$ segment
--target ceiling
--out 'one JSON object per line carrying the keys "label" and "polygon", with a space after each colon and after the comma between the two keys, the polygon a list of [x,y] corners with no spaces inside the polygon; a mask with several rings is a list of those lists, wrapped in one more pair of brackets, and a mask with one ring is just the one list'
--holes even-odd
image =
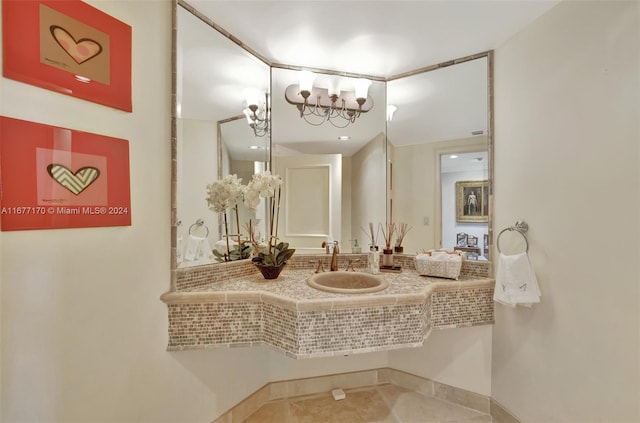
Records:
{"label": "ceiling", "polygon": [[558,0],[512,1],[485,1],[481,0],[457,1],[230,1],[190,0],[189,3],[271,62],[285,64],[387,77],[457,58],[496,48],[556,4]]}
{"label": "ceiling", "polygon": [[[239,1],[186,0],[189,4],[270,63],[366,75],[385,80],[400,74],[496,48],[560,1],[512,1]],[[273,142],[282,145],[281,150],[308,153],[339,152],[349,156],[385,129],[386,102],[384,84],[372,85],[372,92],[381,91],[372,110],[350,127],[351,140],[346,143],[336,141],[340,131],[326,124],[321,127],[313,127],[304,123],[293,106],[284,103],[283,87],[296,82],[295,72],[285,69],[274,69],[274,81],[269,81],[268,66],[250,55],[203,23],[195,19],[182,26],[179,13],[178,29],[178,72],[185,75],[178,85],[178,96],[182,117],[216,121],[241,114],[244,104],[242,92],[247,85],[267,91],[272,82],[272,103],[274,119]],[[400,129],[402,120],[424,121],[428,109],[430,140],[439,141],[469,135],[472,130],[486,130],[486,107],[478,112],[471,108],[479,102],[471,90],[464,90],[457,82],[449,81],[450,90],[428,90],[421,79],[419,88],[410,84],[410,79],[389,82],[397,87],[389,91],[389,102],[399,106],[391,124]],[[227,124],[226,137],[244,140],[231,143],[230,149],[239,149],[235,154],[247,154],[248,144],[257,144],[247,124]],[[425,131],[390,132],[388,137],[392,143],[410,144],[417,142],[416,135],[425,136]],[[439,70],[431,73],[431,86],[447,84],[446,73]],[[448,102],[457,113],[438,114]],[[460,99],[457,103],[452,101],[452,92],[456,92]],[[466,70],[460,65],[456,65],[458,75]],[[212,42],[215,35],[223,41]],[[260,151],[252,150],[260,158]]]}
{"label": "ceiling", "polygon": [[459,154],[442,155],[441,158],[440,169],[441,173],[463,172],[472,171],[480,171],[487,172],[488,163],[488,155],[487,151],[479,151],[479,152],[457,153]]}

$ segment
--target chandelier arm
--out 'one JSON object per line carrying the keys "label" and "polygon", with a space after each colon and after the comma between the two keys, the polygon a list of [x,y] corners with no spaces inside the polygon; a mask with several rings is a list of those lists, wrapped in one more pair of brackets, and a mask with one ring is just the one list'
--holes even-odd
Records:
{"label": "chandelier arm", "polygon": [[321,100],[320,102],[321,96],[319,95],[317,96],[316,97],[316,103],[315,103],[313,111],[314,111],[314,115],[320,116],[320,117],[324,116],[324,109],[321,104]]}
{"label": "chandelier arm", "polygon": [[319,97],[318,96],[316,102],[317,103],[312,106],[307,107],[308,112],[304,114],[308,116],[311,115],[317,116],[321,118],[324,118],[326,114],[327,108],[321,105],[319,101]]}
{"label": "chandelier arm", "polygon": [[342,129],[343,128],[345,128],[350,125],[349,124],[353,123],[352,121],[343,119],[344,124],[342,125],[337,124],[334,119],[330,119],[329,121],[334,127]]}
{"label": "chandelier arm", "polygon": [[[304,91],[301,91],[292,85],[288,89],[287,94],[285,96],[289,102],[297,107],[300,113],[300,117],[307,123],[313,126],[320,126],[328,121],[336,128],[344,128],[356,121],[362,115],[364,101],[358,98],[356,107],[350,108],[347,98],[333,94],[326,97],[316,91],[314,92],[305,91],[306,95],[302,94],[303,102],[298,102],[289,100],[290,91],[296,88],[299,96]],[[309,99],[312,95],[316,97],[314,102]]]}
{"label": "chandelier arm", "polygon": [[[306,115],[304,115],[303,118],[307,123],[313,126],[319,126],[325,123],[327,119],[325,118],[324,118],[318,122],[314,122],[310,120],[309,120],[308,116],[311,116],[308,114]],[[314,115],[312,116],[316,116],[318,115]]]}

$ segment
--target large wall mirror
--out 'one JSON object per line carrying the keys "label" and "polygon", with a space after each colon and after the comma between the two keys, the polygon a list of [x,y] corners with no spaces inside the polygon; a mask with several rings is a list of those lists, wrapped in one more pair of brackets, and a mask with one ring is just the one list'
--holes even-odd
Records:
{"label": "large wall mirror", "polygon": [[[259,128],[251,128],[243,112],[246,107],[246,96],[255,95],[266,104],[270,88],[270,66],[248,52],[223,33],[216,29],[215,24],[186,5],[178,5],[176,11],[176,140],[175,156],[176,178],[175,189],[176,215],[175,256],[173,266],[184,267],[215,263],[215,257],[209,254],[224,237],[223,223],[219,215],[209,209],[206,200],[208,184],[229,174],[236,174],[247,182],[256,169],[264,170],[270,161],[270,147],[269,132]],[[246,221],[247,213],[240,206],[238,223],[233,213],[229,215],[229,233],[237,233],[237,225]]]}
{"label": "large wall mirror", "polygon": [[[284,177],[285,187],[281,205],[279,236],[301,252],[324,252],[320,244],[328,239],[338,241],[343,253],[356,252],[355,243],[366,251],[368,223],[403,222],[411,227],[404,240],[405,253],[411,254],[433,248],[461,248],[472,253],[470,258],[487,259],[483,246],[491,241],[491,148],[490,107],[491,54],[485,53],[387,78],[371,77],[368,95],[373,107],[343,129],[327,123],[316,125],[301,117],[299,109],[284,98],[287,87],[298,84],[301,68],[271,64],[187,4],[178,1],[176,9],[175,78],[174,219],[172,243],[172,269],[216,263],[215,258],[193,254],[204,237],[209,248],[221,247],[224,236],[220,216],[209,209],[205,200],[207,184],[234,173],[247,184],[252,174],[268,169]],[[270,113],[270,127],[255,131],[243,115],[247,90],[264,97]],[[351,90],[360,75],[315,69],[314,88]],[[237,223],[233,214],[229,215],[232,234],[251,217],[266,220],[265,210],[258,210],[258,216],[248,214],[240,208]],[[388,104],[396,107],[395,112],[388,121]],[[458,233],[467,235],[465,243],[458,243]],[[456,216],[458,209],[466,204],[461,217]],[[475,200],[469,209],[470,197]]]}
{"label": "large wall mirror", "polygon": [[387,125],[389,157],[393,174],[390,192],[393,220],[407,223],[411,228],[404,240],[405,251],[413,253],[436,248],[458,249],[467,253],[471,259],[487,259],[489,236],[489,161],[488,82],[489,56],[484,54],[461,59],[453,63],[398,77],[387,82],[388,101],[397,108]]}
{"label": "large wall mirror", "polygon": [[[339,119],[334,124],[327,122],[316,125],[322,120],[315,116],[301,117],[298,107],[286,101],[284,93],[288,86],[298,86],[300,74],[298,70],[273,68],[272,137],[272,164],[274,172],[284,177],[285,187],[280,218],[280,237],[301,252],[319,253],[324,251],[321,246],[323,241],[338,241],[341,252],[349,252],[361,244],[354,241],[364,239],[360,227],[366,227],[368,222],[385,222],[386,206],[385,131],[386,95],[384,82],[372,81],[367,92],[372,109],[360,115],[352,124]],[[333,87],[347,93],[354,89],[355,78],[317,72],[313,84],[314,88],[327,90]]]}

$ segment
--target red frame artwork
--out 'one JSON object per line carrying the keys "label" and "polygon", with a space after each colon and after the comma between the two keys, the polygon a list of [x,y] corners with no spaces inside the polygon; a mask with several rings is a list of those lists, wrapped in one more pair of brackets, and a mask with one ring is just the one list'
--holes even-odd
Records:
{"label": "red frame artwork", "polygon": [[132,30],[130,26],[79,0],[2,0],[3,30],[3,75],[8,78],[129,112],[132,112],[131,89],[131,50]]}
{"label": "red frame artwork", "polygon": [[129,159],[129,144],[126,140],[0,116],[0,225],[2,231],[95,227],[104,226],[131,226]]}

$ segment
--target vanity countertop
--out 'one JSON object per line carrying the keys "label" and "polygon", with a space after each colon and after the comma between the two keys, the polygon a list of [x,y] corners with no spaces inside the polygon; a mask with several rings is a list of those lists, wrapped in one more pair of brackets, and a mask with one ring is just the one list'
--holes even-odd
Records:
{"label": "vanity countertop", "polygon": [[424,303],[427,296],[436,291],[464,290],[468,289],[493,287],[494,279],[464,276],[457,280],[423,276],[413,269],[406,269],[399,273],[379,273],[381,277],[388,281],[389,287],[381,291],[363,294],[346,294],[321,291],[307,285],[307,281],[315,272],[311,269],[285,269],[276,280],[266,280],[258,273],[212,283],[202,286],[164,294],[161,299],[168,304],[199,302],[216,302],[261,301],[276,303],[290,309],[317,309],[321,304],[333,308],[380,305]]}
{"label": "vanity countertop", "polygon": [[[401,273],[380,273],[389,284],[388,288],[377,292],[344,294],[317,290],[307,285],[307,280],[314,275],[314,268],[297,267],[295,261],[274,280],[266,280],[250,263],[229,263],[219,267],[196,269],[184,272],[182,288],[163,294],[160,299],[168,305],[169,335],[168,350],[175,350],[262,345],[266,344],[296,359],[360,353],[418,346],[423,344],[433,328],[443,329],[488,324],[493,324],[493,289],[495,282],[492,278],[462,273],[460,280],[421,276],[409,265]],[[307,264],[309,258],[301,257],[298,264]]]}

